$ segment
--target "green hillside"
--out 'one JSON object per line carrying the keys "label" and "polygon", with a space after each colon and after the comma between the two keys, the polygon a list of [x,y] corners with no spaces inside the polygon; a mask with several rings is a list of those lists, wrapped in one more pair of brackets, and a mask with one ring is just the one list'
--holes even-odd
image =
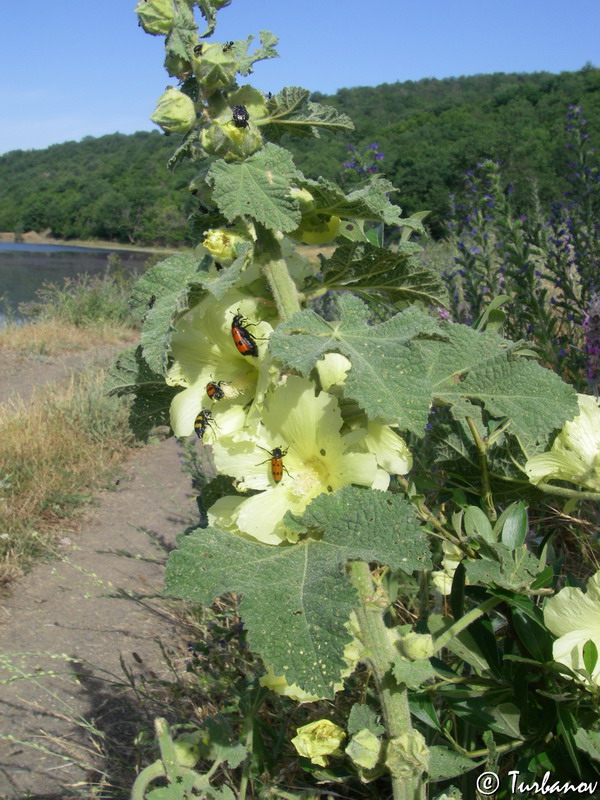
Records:
{"label": "green hillside", "polygon": [[[362,147],[376,141],[384,154],[381,169],[400,191],[396,199],[407,213],[430,208],[433,233],[442,234],[449,194],[461,189],[463,174],[487,157],[502,162],[504,178],[512,184],[515,208],[525,210],[529,204],[534,181],[543,206],[561,198],[568,186],[566,176],[570,159],[565,129],[568,106],[580,105],[587,120],[586,130],[592,143],[600,144],[600,69],[588,66],[573,73],[494,74],[438,80],[432,79],[339,90],[334,96],[314,95],[315,101],[333,104],[352,118],[357,128],[352,136],[298,141],[291,144],[298,166],[310,177],[343,178],[348,143]],[[183,189],[195,171],[187,165],[169,173],[165,163],[179,142],[176,136],[167,137],[155,132],[85,138],[80,143],[70,142],[37,151],[15,151],[0,157],[0,230],[51,230],[54,236],[68,238],[99,238],[124,242],[175,244],[185,239],[185,220],[195,203]]]}

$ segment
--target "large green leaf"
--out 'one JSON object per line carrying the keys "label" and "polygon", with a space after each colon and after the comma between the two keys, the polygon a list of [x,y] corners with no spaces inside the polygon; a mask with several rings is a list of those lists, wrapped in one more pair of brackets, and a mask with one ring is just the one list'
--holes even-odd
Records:
{"label": "large green leaf", "polygon": [[338,352],[348,357],[352,365],[344,385],[344,394],[358,403],[370,418],[377,418],[423,435],[431,404],[451,405],[459,418],[469,415],[481,421],[481,407],[493,418],[510,418],[508,432],[518,437],[529,450],[544,448],[553,432],[577,413],[576,392],[554,373],[535,362],[518,355],[517,345],[491,333],[475,331],[463,325],[438,322],[415,307],[411,307],[381,324],[369,325],[367,308],[358,298],[345,294],[340,299],[340,321],[327,322],[312,311],[299,312],[277,328],[270,339],[270,351],[285,365],[307,375],[320,357],[329,352]]}
{"label": "large green leaf", "polygon": [[249,216],[266,226],[288,232],[297,229],[301,219],[298,201],[290,196],[290,187],[296,180],[299,174],[288,151],[273,144],[269,143],[258,152],[241,162],[235,163],[228,163],[221,159],[212,165],[207,175],[207,183],[214,185],[213,198],[223,215],[231,222],[240,217]]}
{"label": "large green leaf", "polygon": [[309,101],[310,91],[297,87],[286,87],[276,95],[270,98],[267,104],[267,115],[263,131],[267,139],[277,143],[285,133],[297,137],[311,137],[318,138],[320,129],[334,131],[348,131],[353,130],[354,126],[350,118],[340,112],[332,106],[325,106]]}
{"label": "large green leaf", "polygon": [[144,358],[155,372],[164,374],[167,364],[168,349],[174,321],[178,314],[187,308],[188,298],[191,286],[199,286],[206,277],[211,258],[206,255],[203,260],[191,253],[183,253],[172,256],[149,269],[134,286],[132,296],[132,303],[134,307],[147,309],[144,326],[141,337]]}
{"label": "large green leaf", "polygon": [[426,568],[430,565],[427,540],[405,500],[388,494],[347,487],[334,494],[319,496],[308,508],[301,521],[306,528],[319,531],[319,538],[309,538],[290,546],[269,546],[252,542],[234,534],[209,528],[181,536],[178,541],[180,549],[171,554],[165,573],[166,590],[192,602],[208,604],[226,591],[241,594],[240,612],[248,631],[249,643],[276,672],[309,692],[330,697],[344,667],[342,652],[350,637],[344,626],[358,599],[346,573],[346,562],[356,560],[386,564],[392,569]]}
{"label": "large green leaf", "polygon": [[514,344],[500,338],[494,333],[476,331],[463,325],[443,322],[442,327],[446,339],[433,342],[420,340],[416,345],[423,353],[435,398],[445,403],[453,404],[466,401],[483,405],[492,417],[501,418],[508,417],[511,421],[509,432],[522,438],[529,448],[538,449],[546,444],[551,433],[560,427],[577,413],[576,391],[564,382],[554,373],[532,360],[516,355]]}
{"label": "large green leaf", "polygon": [[122,396],[133,393],[135,398],[130,409],[129,418],[130,427],[138,438],[147,440],[149,432],[156,427],[170,424],[169,412],[171,401],[179,389],[174,387],[167,386],[163,377],[150,369],[142,354],[142,348],[139,346],[122,352],[108,373],[105,382],[106,391],[112,395]]}
{"label": "large green leaf", "polygon": [[413,255],[419,249],[417,245],[408,242],[401,244],[396,252],[364,243],[349,244],[338,247],[330,258],[322,263],[323,284],[332,290],[350,290],[356,293],[380,294],[391,303],[408,303],[421,302],[426,305],[443,304],[447,301],[446,291],[436,272],[425,267]]}
{"label": "large green leaf", "polygon": [[361,219],[382,222],[391,225],[400,225],[408,220],[403,220],[400,207],[391,203],[387,197],[389,193],[396,191],[392,184],[386,179],[379,177],[373,177],[367,185],[346,195],[340,186],[320,176],[318,180],[303,179],[298,185],[302,188],[308,190],[313,197],[315,205],[315,211],[326,214],[332,214],[346,218]]}
{"label": "large green leaf", "polygon": [[350,295],[345,295],[340,298],[341,321],[328,323],[312,311],[299,312],[277,328],[270,338],[270,350],[286,366],[293,367],[304,375],[308,374],[318,359],[328,352],[337,351],[347,356],[352,364],[344,386],[345,395],[357,401],[371,418],[377,417],[419,434],[423,434],[427,421],[431,400],[431,384],[421,351],[415,347],[413,341],[416,337],[435,335],[440,331],[438,322],[413,307],[380,324],[368,326],[368,309],[359,299]]}

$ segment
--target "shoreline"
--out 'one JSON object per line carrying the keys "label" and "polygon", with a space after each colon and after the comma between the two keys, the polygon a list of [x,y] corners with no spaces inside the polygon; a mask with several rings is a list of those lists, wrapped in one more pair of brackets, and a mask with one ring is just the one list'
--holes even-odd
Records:
{"label": "shoreline", "polygon": [[[19,238],[19,243],[28,244],[53,245],[63,246],[84,247],[95,249],[118,250],[145,253],[160,253],[171,254],[177,251],[173,248],[139,245],[117,242],[102,240],[57,239],[43,232],[30,231],[22,234]],[[12,232],[0,232],[0,243],[15,243],[15,234]]]}

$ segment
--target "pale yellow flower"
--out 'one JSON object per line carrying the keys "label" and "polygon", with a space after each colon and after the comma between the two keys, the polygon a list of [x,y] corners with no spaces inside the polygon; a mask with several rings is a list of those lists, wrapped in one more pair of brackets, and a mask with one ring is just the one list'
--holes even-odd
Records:
{"label": "pale yellow flower", "polygon": [[[245,424],[245,415],[240,411],[255,395],[259,384],[266,388],[269,376],[260,372],[271,326],[264,318],[265,312],[255,301],[235,291],[230,291],[219,301],[208,295],[178,321],[170,343],[173,362],[166,379],[168,384],[184,388],[174,398],[171,404],[171,426],[176,436],[188,436],[194,432],[194,422],[201,409],[211,409],[219,436],[230,434]],[[255,325],[248,329],[257,342],[259,357],[244,356],[239,353],[232,338],[231,326],[234,315],[239,312]],[[214,403],[205,390],[208,382],[223,382],[224,398]],[[236,413],[220,418],[237,405]]]}
{"label": "pale yellow flower", "polygon": [[[600,570],[588,582],[586,593],[575,587],[565,587],[553,597],[546,601],[543,612],[545,624],[552,633],[559,637],[553,644],[553,656],[554,660],[565,665],[575,672],[585,669],[583,657],[583,648],[587,641],[592,640],[600,654]],[[593,671],[591,678],[596,685],[600,686],[600,658]]]}
{"label": "pale yellow flower", "polygon": [[[314,384],[303,378],[292,376],[270,394],[263,410],[262,421],[246,434],[242,432],[235,437],[218,437],[213,450],[215,463],[219,472],[237,479],[239,491],[258,490],[258,494],[249,497],[221,498],[209,510],[209,521],[216,527],[236,529],[264,543],[273,544],[295,540],[294,534],[284,527],[283,518],[288,510],[300,515],[314,498],[323,493],[331,493],[348,484],[353,484],[386,489],[390,478],[385,471],[378,468],[375,456],[370,453],[348,452],[348,444],[340,434],[342,419],[336,398],[325,392],[316,395]],[[280,482],[275,481],[272,474],[271,453],[274,448],[282,449],[284,470]]]}
{"label": "pale yellow flower", "polygon": [[562,480],[577,484],[585,488],[600,492],[600,402],[592,396],[577,394],[580,414],[572,420],[566,423],[556,438],[550,451],[534,456],[527,461],[525,469],[530,481],[535,484],[552,479]]}
{"label": "pale yellow flower", "polygon": [[310,759],[312,763],[325,767],[328,763],[327,756],[343,754],[340,746],[347,736],[344,730],[337,725],[326,719],[321,719],[297,729],[297,735],[291,741],[299,755]]}

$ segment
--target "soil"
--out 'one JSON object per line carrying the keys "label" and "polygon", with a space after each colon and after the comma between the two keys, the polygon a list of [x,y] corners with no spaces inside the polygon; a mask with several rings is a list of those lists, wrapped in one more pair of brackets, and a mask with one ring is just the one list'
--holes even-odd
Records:
{"label": "soil", "polygon": [[[124,668],[136,682],[157,681],[167,673],[162,649],[183,638],[165,603],[154,598],[161,590],[164,561],[176,535],[197,520],[197,509],[188,494],[191,483],[179,466],[176,442],[171,439],[136,450],[122,468],[122,477],[114,489],[98,492],[96,506],[74,530],[65,523],[59,552],[13,584],[0,606],[0,797],[54,800],[69,796],[93,797],[89,784],[104,770],[110,779],[119,752],[127,752],[138,728],[141,711],[132,692],[123,690],[129,681]],[[33,389],[48,381],[61,379],[72,370],[113,355],[116,348],[106,348],[42,361],[3,353],[0,368],[0,402],[18,398],[27,401]],[[97,747],[85,728],[95,726]],[[110,752],[116,742],[124,746]]]}

